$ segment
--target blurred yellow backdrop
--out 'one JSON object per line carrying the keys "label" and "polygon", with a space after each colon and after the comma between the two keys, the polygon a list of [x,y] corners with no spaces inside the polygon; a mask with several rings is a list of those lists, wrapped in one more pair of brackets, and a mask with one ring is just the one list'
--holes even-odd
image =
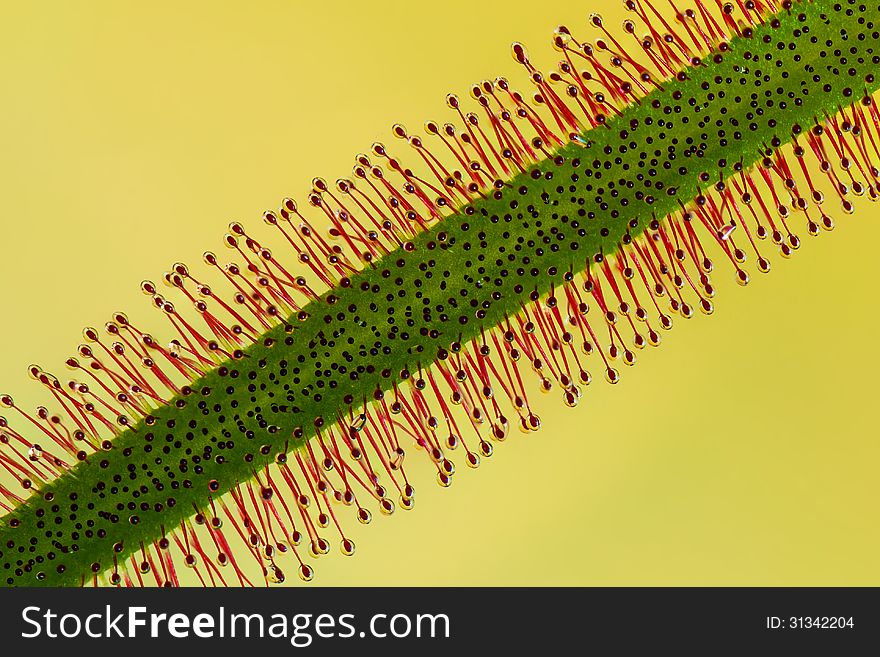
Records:
{"label": "blurred yellow backdrop", "polygon": [[[227,223],[234,219],[257,226],[261,212],[288,195],[302,199],[314,174],[334,178],[349,171],[353,155],[378,138],[391,141],[388,126],[397,120],[415,129],[428,117],[446,118],[445,92],[466,93],[470,82],[513,72],[509,43],[521,39],[545,69],[556,61],[548,36],[559,22],[587,34],[587,13],[598,8],[616,25],[623,15],[616,3],[446,0],[441,3],[389,2],[289,2],[5,3],[0,14],[0,181],[2,325],[0,329],[0,387],[28,407],[48,401],[24,373],[31,361],[58,372],[86,324],[101,324],[117,308],[159,325],[137,285],[144,277],[157,278],[174,260],[196,261],[205,248],[216,248]],[[358,554],[350,560],[337,554],[315,563],[317,585],[705,585],[880,584],[880,541],[876,388],[880,212],[864,200],[853,218],[836,213],[838,229],[806,243],[791,261],[774,260],[774,272],[740,289],[726,269],[715,276],[719,294],[714,317],[680,320],[659,349],[645,350],[617,387],[594,383],[577,409],[566,409],[556,393],[541,400],[544,429],[534,436],[515,433],[478,472],[462,472],[447,491],[420,477],[416,508],[356,529]]]}

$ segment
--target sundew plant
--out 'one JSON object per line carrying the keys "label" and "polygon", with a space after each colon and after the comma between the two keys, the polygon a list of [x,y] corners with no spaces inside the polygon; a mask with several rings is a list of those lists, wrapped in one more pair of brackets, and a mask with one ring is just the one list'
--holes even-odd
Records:
{"label": "sundew plant", "polygon": [[[32,365],[29,373],[45,390],[50,406],[25,410],[8,394],[0,395],[0,463],[13,485],[0,487],[0,573],[8,586],[178,585],[186,567],[204,584],[225,585],[284,581],[289,571],[312,580],[314,559],[333,550],[354,554],[346,524],[413,507],[416,495],[405,457],[430,459],[438,484],[448,487],[460,465],[477,468],[514,429],[533,432],[542,424],[530,401],[543,390],[574,407],[595,378],[615,384],[640,349],[658,345],[675,320],[713,311],[713,275],[731,275],[744,286],[755,272],[769,272],[773,253],[788,257],[801,246],[798,230],[813,236],[833,227],[832,214],[853,212],[856,197],[876,200],[880,191],[880,114],[873,99],[880,53],[880,5],[854,0],[697,2],[693,8],[662,11],[648,0],[625,0],[632,19],[613,29],[594,13],[592,42],[560,26],[553,36],[559,60],[551,72],[540,72],[520,43],[511,49],[532,87],[520,92],[504,77],[472,85],[468,98],[446,97],[454,123],[427,122],[419,135],[395,124],[393,142],[357,156],[351,175],[332,182],[315,178],[308,198],[263,213],[264,225],[286,248],[270,250],[258,230],[233,222],[223,240],[233,261],[206,251],[202,267],[175,263],[159,282],[144,281],[143,290],[176,338],[163,344],[138,321],[118,312],[100,328],[88,328],[64,378]],[[248,559],[256,563],[264,579],[254,579]]]}

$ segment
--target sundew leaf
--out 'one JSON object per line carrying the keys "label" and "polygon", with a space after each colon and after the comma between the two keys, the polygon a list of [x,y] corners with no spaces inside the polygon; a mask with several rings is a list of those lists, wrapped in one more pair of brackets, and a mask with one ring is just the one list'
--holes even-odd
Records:
{"label": "sundew leaf", "polygon": [[[878,113],[870,97],[876,90],[878,5],[817,1],[770,7],[753,5],[687,14],[678,36],[663,22],[642,45],[650,67],[630,57],[607,31],[603,47],[582,44],[566,31],[557,32],[557,45],[571,66],[551,81],[533,68],[524,49],[516,44],[513,56],[530,71],[540,101],[536,110],[502,80],[476,87],[473,95],[484,116],[467,114],[455,96],[448,101],[465,125],[455,133],[435,124],[428,127],[447,149],[440,158],[399,127],[437,179],[431,182],[407,169],[378,145],[358,163],[353,181],[315,182],[309,209],[332,226],[333,243],[313,226],[291,199],[264,219],[288,239],[312,283],[295,274],[237,223],[225,239],[247,265],[224,269],[212,254],[205,260],[229,292],[224,297],[180,264],[166,278],[199,313],[198,328],[150,283],[145,288],[181,334],[175,345],[165,349],[119,314],[110,325],[111,346],[95,331],[72,365],[87,383],[71,387],[37,368],[32,373],[67,411],[64,432],[21,410],[7,394],[0,403],[31,422],[12,426],[13,413],[2,422],[4,457],[30,498],[3,493],[16,506],[0,520],[0,564],[7,585],[81,585],[106,574],[110,583],[178,584],[174,562],[197,567],[203,582],[226,583],[220,567],[233,564],[232,582],[250,583],[224,533],[240,536],[270,582],[285,579],[278,555],[291,550],[301,578],[313,577],[307,556],[329,552],[325,530],[339,532],[343,554],[355,550],[336,516],[370,521],[369,505],[386,513],[413,505],[412,486],[405,473],[404,445],[415,443],[430,457],[444,486],[455,473],[450,453],[459,448],[469,466],[488,456],[513,424],[531,432],[541,426],[528,401],[533,369],[541,386],[574,405],[594,372],[615,384],[619,376],[614,362],[632,363],[635,347],[656,343],[674,313],[712,312],[711,262],[702,242],[715,243],[742,284],[748,252],[762,270],[770,266],[754,240],[767,236],[785,256],[800,245],[788,226],[794,212],[804,213],[811,233],[830,222],[810,176],[828,178],[849,212],[853,196],[878,194]],[[651,5],[630,3],[637,17],[656,23]],[[462,405],[467,419],[455,421],[452,405]],[[598,51],[611,55],[612,66],[602,65]],[[591,79],[572,72],[587,65]]]}

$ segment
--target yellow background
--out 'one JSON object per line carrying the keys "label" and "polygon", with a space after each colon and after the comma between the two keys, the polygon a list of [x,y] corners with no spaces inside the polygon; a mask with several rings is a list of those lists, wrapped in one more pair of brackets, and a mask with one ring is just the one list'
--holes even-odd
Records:
{"label": "yellow background", "polygon": [[[194,262],[205,248],[218,249],[226,223],[234,218],[258,227],[260,213],[289,195],[302,200],[314,174],[336,179],[376,137],[392,143],[388,128],[395,120],[417,130],[426,117],[446,119],[445,92],[466,93],[470,82],[514,71],[508,44],[522,39],[543,69],[557,61],[548,37],[558,22],[587,35],[588,2],[450,0],[430,3],[374,2],[4,3],[0,15],[0,216],[3,228],[0,261],[0,387],[28,407],[48,401],[24,372],[32,361],[60,374],[84,324],[100,325],[118,308],[154,328],[161,324],[138,289],[141,278],[157,278],[176,259]],[[843,216],[833,202],[838,229],[813,240],[796,220],[805,245],[790,262],[774,258],[774,271],[742,289],[727,269],[718,270],[716,315],[678,322],[659,349],[644,351],[617,387],[594,383],[577,409],[566,409],[557,392],[541,400],[544,430],[528,437],[516,432],[476,474],[460,466],[453,487],[443,491],[428,477],[417,478],[417,508],[355,529],[358,555],[321,557],[315,584],[426,585],[880,584],[876,404],[880,212],[864,199],[853,217]],[[610,24],[619,24],[623,12],[594,1]]]}

